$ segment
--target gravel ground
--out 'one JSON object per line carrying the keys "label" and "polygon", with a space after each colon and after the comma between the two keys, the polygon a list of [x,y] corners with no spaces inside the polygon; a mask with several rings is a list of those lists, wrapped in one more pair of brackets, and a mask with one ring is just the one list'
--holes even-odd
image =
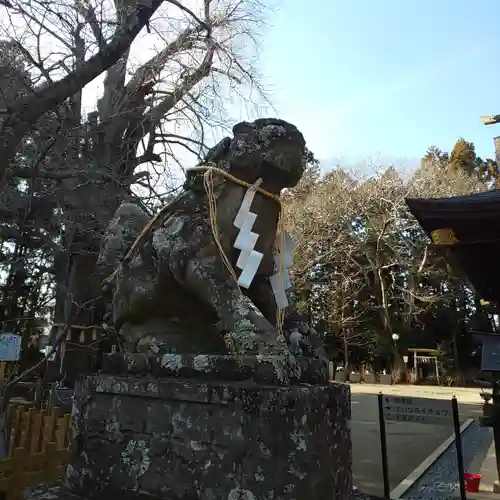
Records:
{"label": "gravel ground", "polygon": [[[404,495],[404,500],[449,500],[459,498],[459,491],[457,465],[456,458],[456,447],[453,443],[440,457],[408,491]],[[491,442],[491,429],[480,427],[477,421],[469,426],[462,435],[464,466],[465,471],[468,470],[476,455],[482,452],[490,446]]]}

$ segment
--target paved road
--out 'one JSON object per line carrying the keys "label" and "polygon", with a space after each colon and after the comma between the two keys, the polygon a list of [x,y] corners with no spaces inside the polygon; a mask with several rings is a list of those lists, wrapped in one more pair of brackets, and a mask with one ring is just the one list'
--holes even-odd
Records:
{"label": "paved road", "polygon": [[[351,384],[352,400],[352,422],[353,462],[354,484],[363,491],[375,495],[383,495],[383,486],[380,453],[380,443],[378,419],[377,394],[381,391],[387,394],[402,395],[435,399],[450,399],[453,395],[457,395],[462,422],[469,418],[477,418],[481,413],[481,400],[479,396],[479,389],[459,389],[406,386],[388,386],[361,384]],[[454,432],[451,427],[430,425],[386,422],[391,490],[410,474],[431,453]]]}

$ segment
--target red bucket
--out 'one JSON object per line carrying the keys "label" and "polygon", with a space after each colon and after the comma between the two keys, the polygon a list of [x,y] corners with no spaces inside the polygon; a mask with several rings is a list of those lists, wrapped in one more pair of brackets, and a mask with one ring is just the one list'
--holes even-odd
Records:
{"label": "red bucket", "polygon": [[464,473],[465,487],[466,492],[479,492],[479,488],[481,479],[482,478],[481,474],[468,473]]}

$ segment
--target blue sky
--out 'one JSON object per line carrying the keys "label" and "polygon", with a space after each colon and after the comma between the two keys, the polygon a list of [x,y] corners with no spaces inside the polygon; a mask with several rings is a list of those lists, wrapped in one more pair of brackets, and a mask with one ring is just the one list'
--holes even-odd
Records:
{"label": "blue sky", "polygon": [[493,137],[500,134],[500,125],[484,127],[479,119],[479,115],[500,113],[500,0],[287,0],[268,18],[271,26],[265,33],[261,56],[262,70],[266,84],[272,88],[272,99],[281,117],[294,123],[302,130],[310,147],[318,157],[326,160],[343,159],[349,162],[369,157],[376,157],[413,162],[421,157],[429,145],[433,144],[449,151],[460,136],[475,143],[478,154],[484,157],[493,155]]}

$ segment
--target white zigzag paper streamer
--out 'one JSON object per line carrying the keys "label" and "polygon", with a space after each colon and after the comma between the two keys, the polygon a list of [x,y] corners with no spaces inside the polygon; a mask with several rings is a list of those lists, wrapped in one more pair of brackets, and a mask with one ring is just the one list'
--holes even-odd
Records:
{"label": "white zigzag paper streamer", "polygon": [[258,234],[251,231],[256,219],[257,214],[250,212],[249,210],[253,196],[247,196],[250,190],[255,194],[255,190],[249,189],[244,198],[242,204],[233,224],[240,229],[233,246],[241,251],[237,261],[236,266],[242,271],[238,280],[238,284],[244,288],[249,288],[253,280],[263,258],[263,254],[254,250],[256,244],[259,236]]}
{"label": "white zigzag paper streamer", "polygon": [[255,188],[259,186],[262,182],[262,180],[260,177],[253,185],[252,187],[248,188],[245,194],[241,204],[238,212],[233,223],[235,227],[241,229],[243,223],[247,216],[250,211],[251,205],[255,196],[256,192]]}

